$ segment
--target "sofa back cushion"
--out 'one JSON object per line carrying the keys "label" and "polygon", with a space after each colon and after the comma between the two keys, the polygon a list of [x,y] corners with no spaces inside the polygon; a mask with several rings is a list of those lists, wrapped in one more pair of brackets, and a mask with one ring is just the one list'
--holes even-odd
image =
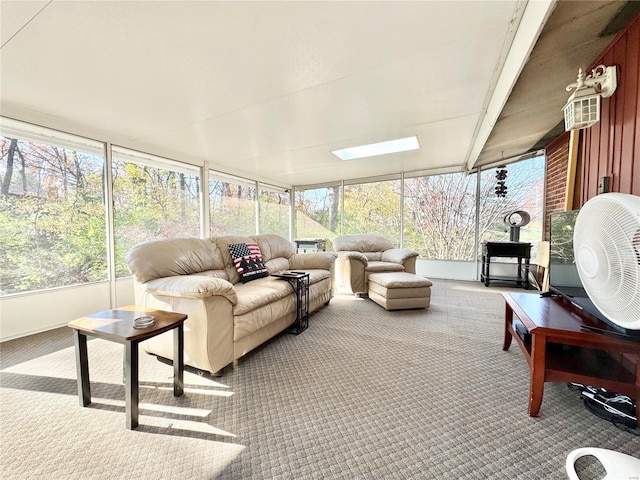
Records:
{"label": "sofa back cushion", "polygon": [[294,244],[281,236],[274,234],[262,234],[250,237],[259,245],[266,267],[270,273],[275,273],[290,269],[290,265],[289,258],[297,252]]}
{"label": "sofa back cushion", "polygon": [[333,241],[335,251],[347,251],[370,252],[380,252],[394,248],[394,244],[388,239],[379,235],[367,234],[355,234],[351,235],[338,236]]}
{"label": "sofa back cushion", "polygon": [[228,279],[228,275],[225,271],[226,267],[223,257],[217,245],[208,240],[193,238],[175,238],[151,241],[134,246],[126,253],[126,261],[130,272],[138,282],[143,283],[159,278],[181,275],[189,275],[212,270],[214,275],[220,278]]}
{"label": "sofa back cushion", "polygon": [[283,237],[275,234],[262,234],[250,237],[259,245],[263,258],[264,262],[280,257],[288,259],[297,252],[294,244]]}

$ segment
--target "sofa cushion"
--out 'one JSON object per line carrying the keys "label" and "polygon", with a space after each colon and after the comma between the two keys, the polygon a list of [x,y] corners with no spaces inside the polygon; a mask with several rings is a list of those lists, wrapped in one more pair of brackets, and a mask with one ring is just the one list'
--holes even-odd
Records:
{"label": "sofa cushion", "polygon": [[244,283],[268,276],[269,274],[263,262],[260,249],[257,243],[235,243],[228,246],[241,282]]}
{"label": "sofa cushion", "polygon": [[305,273],[309,273],[309,285],[313,285],[327,279],[331,278],[331,274],[328,270],[315,269],[311,270],[305,270]]}
{"label": "sofa cushion", "polygon": [[264,263],[269,273],[277,273],[283,271],[289,270],[291,269],[289,260],[285,258],[281,257],[277,257],[269,260]]}
{"label": "sofa cushion", "polygon": [[236,284],[235,289],[238,300],[233,309],[234,316],[243,315],[259,308],[277,301],[291,295],[294,298],[293,290],[289,283],[274,277],[262,278],[252,282],[244,284]]}
{"label": "sofa cushion", "polygon": [[[194,238],[175,238],[171,239],[163,239],[139,244],[130,249],[126,255],[126,262],[131,273],[138,282],[144,283],[154,279],[182,275],[197,274],[204,271],[218,271],[225,269],[225,263],[222,255],[216,244],[210,241]],[[219,272],[219,277],[224,279],[223,273]]]}
{"label": "sofa cushion", "polygon": [[348,251],[371,252],[378,252],[393,248],[394,248],[394,244],[388,239],[379,235],[369,234],[353,234],[351,235],[338,236],[333,241],[335,251]]}
{"label": "sofa cushion", "polygon": [[297,252],[294,244],[281,236],[274,234],[263,234],[259,235],[251,236],[251,240],[259,244],[265,263],[277,258],[283,258],[287,259]]}

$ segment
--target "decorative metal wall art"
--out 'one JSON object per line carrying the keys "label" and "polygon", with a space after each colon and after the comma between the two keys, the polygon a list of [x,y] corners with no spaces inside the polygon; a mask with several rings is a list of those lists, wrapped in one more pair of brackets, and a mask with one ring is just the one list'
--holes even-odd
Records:
{"label": "decorative metal wall art", "polygon": [[507,171],[506,166],[503,165],[496,168],[496,174],[497,184],[495,188],[495,194],[499,197],[503,198],[506,197],[508,187],[506,185],[506,180],[508,172]]}

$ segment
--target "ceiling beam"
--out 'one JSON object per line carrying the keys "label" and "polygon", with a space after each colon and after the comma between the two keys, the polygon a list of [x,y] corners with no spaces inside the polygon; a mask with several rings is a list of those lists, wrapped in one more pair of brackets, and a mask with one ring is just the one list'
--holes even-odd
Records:
{"label": "ceiling beam", "polygon": [[526,4],[508,53],[504,61],[494,88],[488,94],[489,99],[485,104],[475,131],[471,145],[464,164],[464,170],[469,173],[473,168],[493,129],[504,106],[522,70],[526,64],[538,38],[545,24],[556,4],[556,0],[533,1],[529,0]]}

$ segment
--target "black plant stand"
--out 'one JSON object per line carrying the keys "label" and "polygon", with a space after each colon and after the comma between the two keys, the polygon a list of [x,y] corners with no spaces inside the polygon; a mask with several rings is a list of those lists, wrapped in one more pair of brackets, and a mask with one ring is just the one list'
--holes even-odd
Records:
{"label": "black plant stand", "polygon": [[286,332],[298,335],[308,328],[309,300],[309,273],[292,271],[294,272],[283,272],[279,274],[272,274],[274,276],[287,281],[292,287],[296,295],[296,320]]}

